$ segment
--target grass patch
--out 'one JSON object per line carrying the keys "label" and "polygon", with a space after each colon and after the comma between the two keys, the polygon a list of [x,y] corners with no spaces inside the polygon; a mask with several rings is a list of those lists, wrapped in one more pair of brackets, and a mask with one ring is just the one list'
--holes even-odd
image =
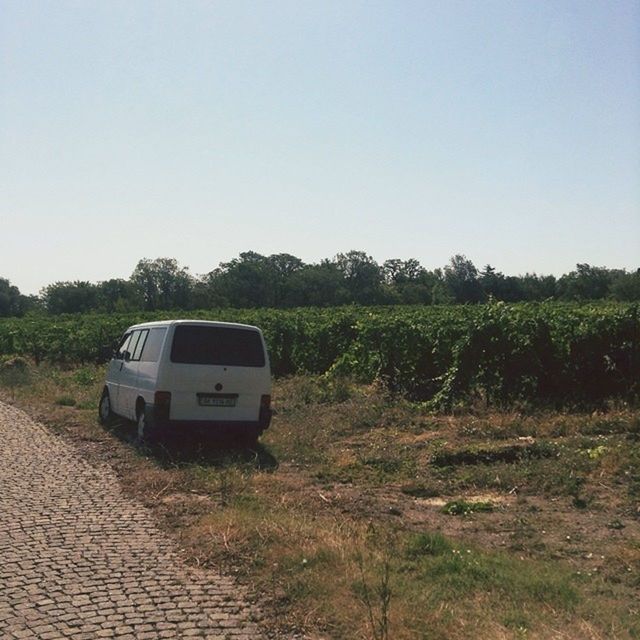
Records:
{"label": "grass patch", "polygon": [[459,546],[436,534],[423,534],[408,540],[405,548],[403,568],[414,579],[418,578],[426,585],[431,586],[428,600],[434,603],[450,602],[453,598],[472,597],[480,593],[492,592],[507,600],[509,611],[518,603],[541,604],[567,611],[573,610],[580,600],[575,578],[570,571],[550,563],[525,561],[502,553],[488,553],[479,551],[473,547],[463,545]]}
{"label": "grass patch", "polygon": [[434,532],[416,534],[382,525],[371,526],[352,518],[318,510],[312,514],[300,504],[279,508],[254,485],[250,500],[240,497],[221,511],[209,514],[196,526],[216,565],[239,568],[253,578],[258,589],[264,592],[284,627],[310,627],[301,612],[312,610],[317,619],[322,621],[319,631],[333,638],[351,637],[356,630],[367,637],[408,639],[417,637],[460,638],[457,623],[442,612],[453,610],[469,623],[478,615],[477,600],[490,594],[494,615],[516,611],[523,617],[528,610],[541,614],[547,606],[570,614],[580,599],[570,571],[538,562],[521,560],[502,554],[482,552]]}
{"label": "grass patch", "polygon": [[[95,409],[104,379],[104,367],[63,368],[31,367],[29,382],[9,389],[20,403],[35,405],[41,417],[78,444],[89,443],[86,456],[104,456],[115,466],[126,490],[146,504],[195,565],[223,570],[246,581],[259,596],[271,628],[331,639],[368,638],[383,640],[542,637],[595,638],[639,638],[640,630],[632,612],[637,595],[640,551],[627,540],[611,547],[598,571],[575,569],[585,554],[577,548],[571,520],[542,525],[547,502],[556,510],[571,503],[571,517],[600,517],[605,534],[597,543],[615,545],[614,536],[632,536],[635,525],[630,514],[640,496],[638,417],[631,409],[610,414],[483,414],[437,415],[373,385],[363,386],[344,379],[302,376],[276,382],[273,395],[278,415],[256,451],[225,451],[207,442],[139,449],[134,446],[135,426],[120,421],[107,432],[97,425]],[[614,489],[598,502],[595,491],[600,484]],[[491,543],[503,530],[508,534],[501,548]],[[486,518],[447,517],[487,511]],[[513,500],[505,507],[501,497]]]}

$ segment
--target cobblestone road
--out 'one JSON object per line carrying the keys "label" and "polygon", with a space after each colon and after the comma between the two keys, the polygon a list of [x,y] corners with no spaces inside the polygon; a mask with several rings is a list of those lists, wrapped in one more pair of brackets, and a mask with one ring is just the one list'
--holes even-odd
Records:
{"label": "cobblestone road", "polygon": [[181,564],[168,538],[156,528],[148,511],[122,494],[114,473],[106,466],[94,469],[69,445],[14,408],[0,402],[0,639],[88,639],[111,638],[143,640],[161,638],[257,639],[261,637],[240,589],[232,580],[210,572],[194,571]]}

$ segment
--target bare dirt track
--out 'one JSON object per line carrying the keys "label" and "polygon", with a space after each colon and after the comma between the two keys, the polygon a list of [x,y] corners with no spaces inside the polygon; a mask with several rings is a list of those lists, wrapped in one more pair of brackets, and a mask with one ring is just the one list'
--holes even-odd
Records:
{"label": "bare dirt track", "polygon": [[172,541],[159,531],[147,510],[122,493],[114,471],[107,465],[90,465],[72,447],[19,410],[0,402],[0,637],[9,639],[36,638],[44,640],[110,638],[149,640],[159,638],[198,638],[248,640],[262,637],[254,618],[257,613],[247,602],[245,593],[234,581],[215,572],[198,570],[184,566]]}

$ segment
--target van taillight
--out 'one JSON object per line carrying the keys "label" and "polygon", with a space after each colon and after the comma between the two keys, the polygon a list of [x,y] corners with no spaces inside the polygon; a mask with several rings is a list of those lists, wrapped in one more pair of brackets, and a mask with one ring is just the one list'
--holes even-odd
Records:
{"label": "van taillight", "polygon": [[170,412],[171,397],[171,393],[166,391],[156,391],[154,395],[155,413],[156,418],[161,418],[168,419]]}
{"label": "van taillight", "polygon": [[272,415],[272,411],[270,407],[271,403],[271,395],[262,395],[260,403],[259,420],[259,425],[261,432],[268,428],[270,424]]}

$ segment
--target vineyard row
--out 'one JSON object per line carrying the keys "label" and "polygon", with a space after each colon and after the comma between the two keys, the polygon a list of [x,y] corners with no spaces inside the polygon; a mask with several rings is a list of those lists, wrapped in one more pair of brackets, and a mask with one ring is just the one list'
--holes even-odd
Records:
{"label": "vineyard row", "polygon": [[[403,307],[348,307],[324,309],[264,310],[220,310],[189,312],[189,317],[256,324],[264,330],[275,376],[309,373],[345,376],[364,382],[381,379],[391,390],[431,404],[435,408],[448,408],[478,394],[491,404],[503,406],[521,402],[566,406],[599,404],[612,399],[635,401],[640,390],[640,306],[636,304],[564,304],[560,303],[512,304],[497,303],[479,306]],[[104,315],[96,314],[0,319],[0,356],[21,355],[35,360],[68,363],[97,362],[103,345],[113,345],[125,329],[136,322],[184,316],[185,311]]]}

